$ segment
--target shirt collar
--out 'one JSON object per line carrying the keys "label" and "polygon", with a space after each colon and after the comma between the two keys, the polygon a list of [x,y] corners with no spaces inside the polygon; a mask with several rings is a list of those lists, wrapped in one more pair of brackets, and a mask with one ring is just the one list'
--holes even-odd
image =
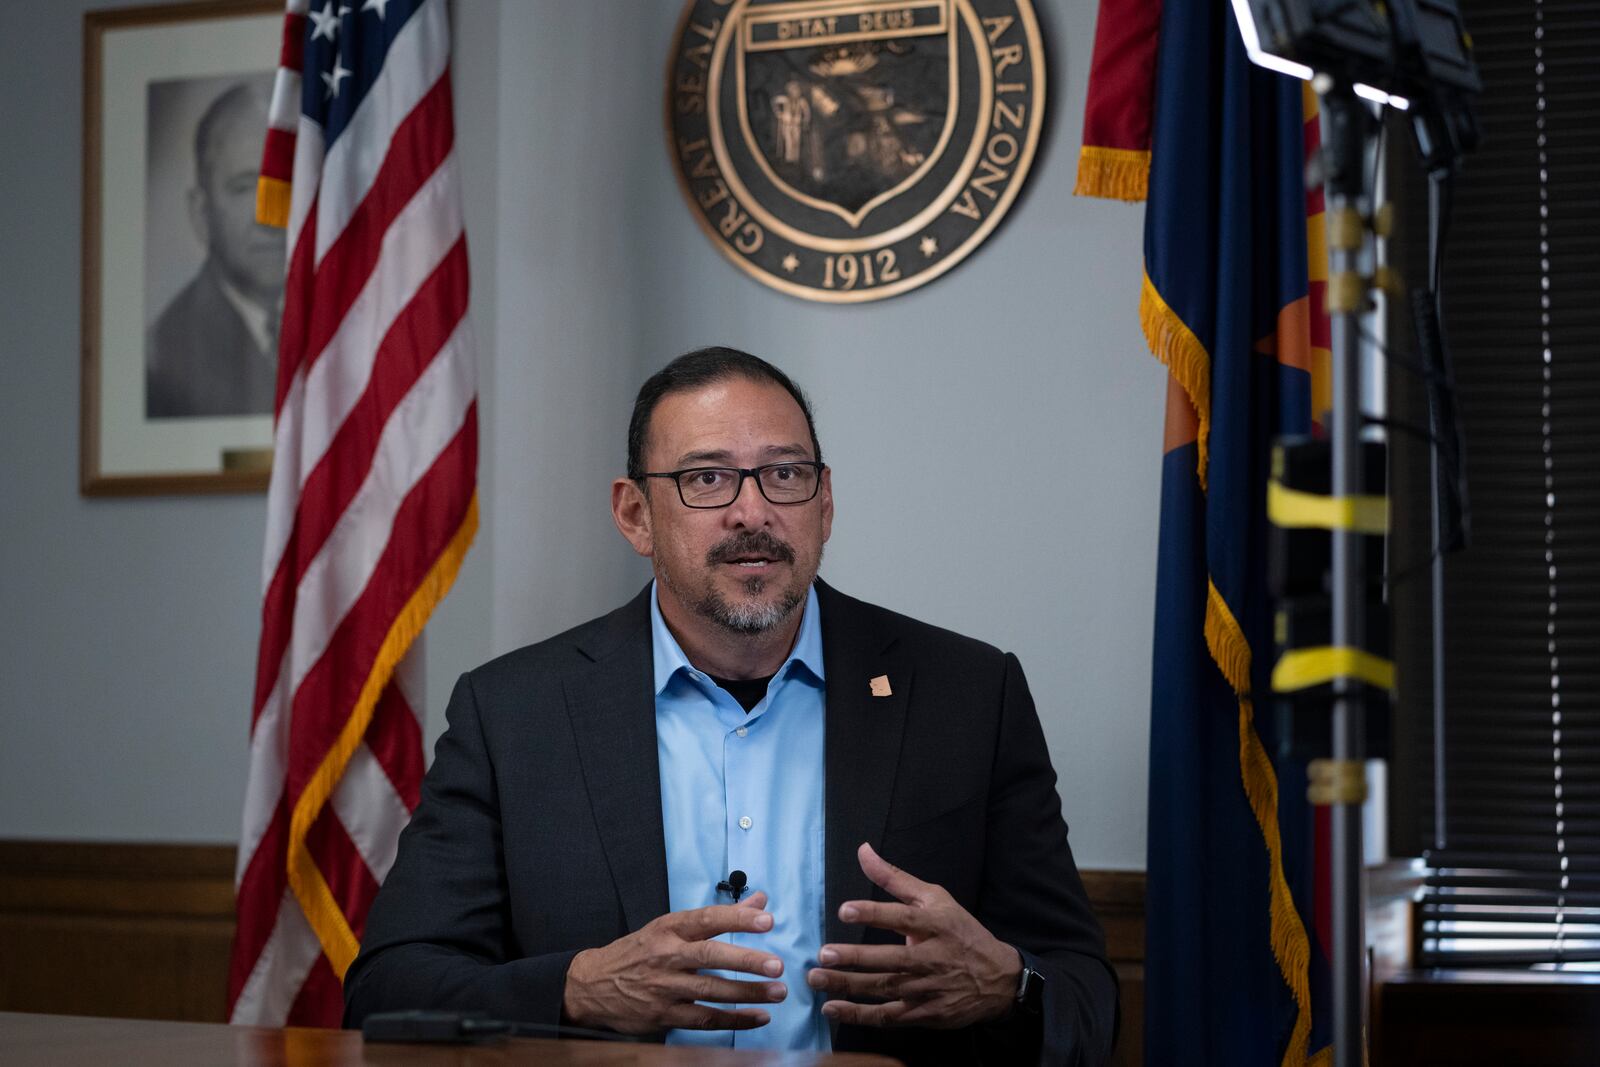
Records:
{"label": "shirt collar", "polygon": [[[655,695],[659,696],[679,671],[693,673],[696,669],[689,661],[666,624],[659,608],[657,583],[652,582],[650,597]],[[799,631],[791,653],[774,677],[784,677],[791,664],[799,663],[820,682],[824,679],[820,610],[814,585],[808,590]]]}

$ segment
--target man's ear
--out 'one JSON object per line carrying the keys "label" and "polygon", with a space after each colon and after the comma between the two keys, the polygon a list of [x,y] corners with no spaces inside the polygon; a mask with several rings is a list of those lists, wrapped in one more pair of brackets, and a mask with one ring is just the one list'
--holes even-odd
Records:
{"label": "man's ear", "polygon": [[629,478],[618,478],[612,483],[611,504],[613,519],[620,532],[640,556],[653,557],[653,536],[650,520],[649,499],[639,483]]}
{"label": "man's ear", "polygon": [[821,477],[821,485],[819,494],[821,498],[822,539],[825,544],[831,536],[831,530],[834,514],[834,505],[831,481],[831,468],[824,466]]}

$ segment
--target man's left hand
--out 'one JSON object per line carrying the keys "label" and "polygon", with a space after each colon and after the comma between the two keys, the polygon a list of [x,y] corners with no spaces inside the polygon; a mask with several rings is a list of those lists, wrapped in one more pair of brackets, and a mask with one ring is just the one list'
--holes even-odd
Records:
{"label": "man's left hand", "polygon": [[[842,1023],[877,1026],[914,1026],[955,1029],[1003,1016],[1013,1007],[1022,969],[1020,952],[995,938],[941,886],[918,879],[881,858],[868,843],[858,849],[859,863],[869,879],[900,902],[846,901],[839,910],[841,920],[895,931],[905,936],[905,945],[823,945],[819,953],[820,966],[807,973],[808,985],[833,997],[822,1006],[823,1015]],[[860,997],[884,1003],[858,1003]]]}

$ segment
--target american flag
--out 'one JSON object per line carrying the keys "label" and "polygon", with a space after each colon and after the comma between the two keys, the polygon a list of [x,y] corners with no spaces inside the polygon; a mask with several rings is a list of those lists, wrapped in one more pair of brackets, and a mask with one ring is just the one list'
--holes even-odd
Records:
{"label": "american flag", "polygon": [[262,624],[251,730],[250,768],[237,873],[238,923],[227,990],[231,1022],[337,1026],[342,1013],[341,978],[356,954],[368,907],[394,859],[397,837],[416,804],[423,770],[419,634],[454,579],[477,526],[477,427],[473,345],[466,318],[468,271],[454,143],[445,0],[289,0],[258,193],[258,219],[288,228],[288,259],[277,378],[274,457],[264,554]]}

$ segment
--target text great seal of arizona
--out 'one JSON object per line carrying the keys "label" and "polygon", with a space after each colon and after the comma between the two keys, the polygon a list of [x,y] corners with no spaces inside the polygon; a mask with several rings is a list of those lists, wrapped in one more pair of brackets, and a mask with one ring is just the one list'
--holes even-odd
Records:
{"label": "text great seal of arizona", "polygon": [[1045,62],[1037,20],[1029,0],[690,0],[681,19],[668,69],[667,125],[671,154],[691,210],[718,248],[751,276],[791,295],[828,302],[863,302],[907,292],[945,273],[972,252],[992,231],[1017,196],[1038,147],[1045,97]]}

